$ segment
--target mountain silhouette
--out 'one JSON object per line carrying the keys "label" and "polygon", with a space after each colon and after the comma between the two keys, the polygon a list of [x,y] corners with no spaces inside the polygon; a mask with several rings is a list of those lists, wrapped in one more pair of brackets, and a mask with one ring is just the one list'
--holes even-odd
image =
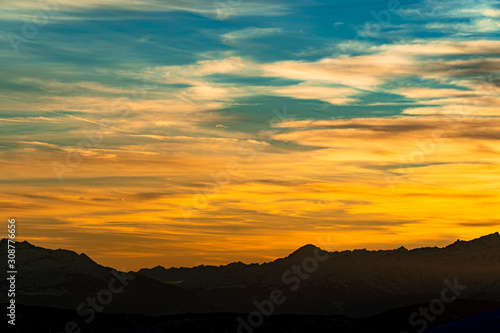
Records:
{"label": "mountain silhouette", "polygon": [[[390,309],[428,301],[438,297],[441,290],[446,287],[446,281],[466,286],[460,293],[459,298],[474,300],[500,300],[500,235],[495,233],[469,241],[458,241],[444,248],[428,247],[409,250],[403,247],[393,250],[366,251],[362,250],[327,252],[313,245],[303,246],[288,256],[268,263],[247,265],[238,263],[222,266],[200,266],[192,268],[164,268],[160,266],[152,269],[141,269],[138,273],[165,283],[170,283],[189,290],[198,295],[215,303],[219,309],[226,311],[251,311],[253,300],[264,300],[269,298],[270,290],[281,288],[288,300],[277,310],[281,313],[299,313],[346,314],[352,316],[369,316]],[[300,267],[307,258],[314,258],[315,250],[321,255],[328,255],[327,259],[318,263],[316,270],[307,274],[307,279],[300,279],[300,285],[296,291],[290,289],[296,284],[283,282],[283,273],[295,265]],[[289,274],[289,279],[296,275]]]}
{"label": "mountain silhouette", "polygon": [[[442,290],[450,284],[461,286],[456,299],[476,301],[500,301],[500,235],[495,233],[468,241],[459,240],[445,247],[427,247],[408,250],[403,247],[392,250],[369,251],[364,249],[328,252],[310,244],[303,246],[286,257],[261,264],[246,264],[239,262],[218,266],[200,266],[189,268],[166,268],[159,266],[128,273],[134,276],[122,293],[115,294],[113,301],[105,307],[104,312],[155,315],[192,312],[200,313],[221,312],[247,313],[256,310],[255,303],[267,301],[274,290],[280,290],[285,301],[275,307],[274,314],[316,314],[361,317],[373,316],[392,309],[405,307],[415,304],[423,304],[439,297]],[[18,303],[27,305],[74,309],[89,297],[108,287],[110,280],[123,273],[100,265],[85,255],[66,250],[51,250],[35,246],[27,242],[16,243],[18,263]],[[7,240],[0,240],[0,251],[6,251]],[[7,302],[6,295],[1,294],[0,302]],[[0,285],[6,287],[6,280],[1,280]]]}
{"label": "mountain silhouette", "polygon": [[[114,288],[120,288],[120,279],[116,277],[125,274],[98,264],[85,255],[62,249],[54,250],[37,247],[25,241],[16,243],[16,264],[18,273],[16,277],[16,302],[27,305],[49,306],[59,308],[76,309],[82,303],[86,303],[88,297],[96,298],[99,291],[109,289],[110,281],[115,279]],[[127,285],[123,287],[123,292],[112,295],[114,300],[104,307],[106,312],[128,312],[152,315],[196,311],[211,311],[211,305],[188,290],[160,282],[143,275],[139,275],[131,273],[124,280]],[[1,239],[0,244],[0,249],[6,253],[7,239]],[[0,302],[7,303],[7,293],[1,293]],[[3,278],[0,284],[2,290],[6,290],[7,284]],[[86,305],[81,311],[88,310]],[[182,302],[177,301],[182,298]]]}

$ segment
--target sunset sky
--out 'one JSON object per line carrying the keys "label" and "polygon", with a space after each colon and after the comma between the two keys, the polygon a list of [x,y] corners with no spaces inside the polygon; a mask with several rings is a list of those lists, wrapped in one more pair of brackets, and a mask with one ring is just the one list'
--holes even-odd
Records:
{"label": "sunset sky", "polygon": [[358,0],[249,1],[155,0],[55,1],[4,0],[0,21],[0,132],[0,205],[5,219],[16,218],[18,238],[39,246],[84,252],[99,263],[121,269],[137,269],[141,267],[262,262],[284,256],[310,242],[329,250],[435,246],[500,231],[500,6],[493,0],[432,0],[428,1]]}

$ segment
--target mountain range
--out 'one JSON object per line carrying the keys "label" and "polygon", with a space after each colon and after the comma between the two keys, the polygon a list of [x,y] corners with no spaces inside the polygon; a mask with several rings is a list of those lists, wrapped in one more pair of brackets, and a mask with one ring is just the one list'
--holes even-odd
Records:
{"label": "mountain range", "polygon": [[[328,314],[342,314],[356,317],[373,315],[389,309],[429,301],[439,296],[442,289],[446,288],[447,281],[467,286],[460,293],[459,298],[475,300],[500,300],[500,235],[496,233],[469,241],[458,240],[445,248],[431,247],[408,250],[403,247],[393,250],[385,250],[373,251],[361,250],[334,252],[326,252],[312,245],[302,247],[286,257],[268,263],[247,265],[240,262],[222,266],[200,266],[192,268],[166,268],[159,266],[149,269],[141,269],[137,273],[162,282],[176,285],[209,300],[221,311],[239,311],[243,312],[251,310],[253,301],[267,299],[272,289],[281,289],[288,300],[280,305],[279,313]],[[285,283],[300,275],[291,273],[284,282],[283,274],[295,266],[301,266],[303,262],[315,257],[315,251],[328,258],[322,262],[318,261],[316,270],[308,274],[307,279],[300,279],[300,286],[295,290],[291,290],[297,283]]]}
{"label": "mountain range", "polygon": [[[409,250],[403,247],[392,250],[369,251],[365,249],[329,252],[312,245],[303,246],[286,257],[261,264],[246,264],[239,262],[218,266],[200,266],[189,268],[165,268],[161,266],[141,269],[136,272],[120,272],[100,265],[85,255],[66,250],[52,250],[35,246],[25,241],[16,243],[17,259],[17,301],[19,305],[75,310],[80,319],[93,319],[96,313],[123,313],[153,316],[171,315],[183,313],[249,313],[257,311],[265,315],[310,315],[343,316],[350,318],[380,318],[395,313],[407,323],[416,303],[421,307],[430,307],[439,300],[445,307],[470,302],[462,316],[500,308],[500,235],[495,233],[468,241],[459,240],[445,247],[426,247]],[[89,297],[100,299],[102,308],[98,309],[89,305]],[[1,239],[0,251],[6,251],[7,239]],[[0,303],[7,303],[6,293],[1,293]],[[0,287],[7,288],[6,279],[2,279]]]}

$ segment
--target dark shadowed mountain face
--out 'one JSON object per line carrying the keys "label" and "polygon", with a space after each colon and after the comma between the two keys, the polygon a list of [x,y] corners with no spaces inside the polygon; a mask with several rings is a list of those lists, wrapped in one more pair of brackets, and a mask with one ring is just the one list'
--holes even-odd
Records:
{"label": "dark shadowed mountain face", "polygon": [[[357,317],[374,315],[390,309],[399,308],[419,303],[425,304],[432,300],[444,297],[448,300],[460,299],[480,301],[500,301],[500,235],[496,233],[467,242],[458,241],[444,248],[423,248],[411,250],[400,248],[395,250],[373,251],[360,250],[336,252],[326,252],[312,245],[306,245],[286,257],[268,263],[247,265],[240,262],[222,266],[200,266],[192,268],[174,268],[166,269],[160,266],[125,275],[97,264],[85,255],[65,250],[50,250],[34,246],[26,242],[17,243],[18,272],[17,279],[17,301],[21,304],[57,307],[75,310],[80,306],[81,318],[91,317],[88,297],[105,300],[102,312],[116,312],[156,315],[192,312],[235,312],[244,313],[259,310],[259,306],[273,302],[273,314],[293,313],[300,314],[337,314]],[[5,251],[6,241],[1,240],[0,251]],[[6,295],[1,294],[0,302],[6,302]],[[6,287],[6,280],[2,279],[0,287]],[[106,302],[110,294],[113,301]],[[109,292],[120,288],[120,292]]]}
{"label": "dark shadowed mountain face", "polygon": [[247,265],[239,263],[222,266],[200,266],[192,268],[174,268],[166,269],[160,266],[150,269],[141,269],[138,274],[187,289],[205,299],[210,299],[220,311],[255,311],[254,301],[269,300],[271,291],[277,289],[283,292],[286,300],[276,308],[276,313],[304,313],[343,314],[353,316],[368,316],[390,309],[428,301],[439,298],[442,291],[450,284],[456,286],[457,298],[477,300],[500,300],[500,235],[496,233],[470,241],[458,241],[444,248],[424,248],[409,250],[402,247],[396,250],[380,251],[357,250],[327,253],[312,245],[306,245],[285,258],[268,263]]}
{"label": "dark shadowed mountain face", "polygon": [[[90,309],[87,298],[97,298],[99,292],[103,289],[100,298],[107,303],[110,294],[113,300],[103,306],[103,312],[129,312],[154,315],[194,311],[211,311],[211,305],[188,290],[160,282],[142,275],[126,274],[98,264],[85,255],[66,250],[52,250],[34,246],[26,242],[16,243],[16,264],[18,273],[16,279],[16,301],[21,304],[47,306],[60,308],[77,309],[79,305],[84,304],[80,309],[83,318],[90,317]],[[1,239],[0,244],[0,250],[6,252],[6,239]],[[2,291],[7,286],[6,279],[1,279],[0,284]],[[1,293],[0,302],[7,302],[7,293]],[[182,298],[182,302],[177,301]]]}
{"label": "dark shadowed mountain face", "polygon": [[[18,305],[18,312],[23,315],[16,325],[16,332],[22,333],[31,332],[44,333],[65,332],[78,333],[78,330],[66,330],[67,323],[74,322],[82,332],[103,333],[155,333],[159,332],[178,333],[200,332],[207,333],[304,333],[323,333],[327,332],[340,333],[421,333],[421,327],[412,327],[408,321],[408,316],[426,304],[417,304],[412,306],[388,311],[376,316],[365,318],[351,318],[340,315],[311,315],[285,314],[266,317],[258,327],[242,328],[240,318],[246,318],[249,314],[227,313],[194,313],[160,316],[148,316],[135,314],[113,313],[96,313],[95,320],[88,323],[84,322],[84,318],[78,318],[74,310]],[[437,329],[431,333],[495,333],[500,332],[500,302],[457,300],[447,306],[441,315],[431,322],[427,323],[427,330]],[[12,328],[3,320],[0,324],[0,332],[11,332]],[[0,303],[0,307],[7,306]]]}

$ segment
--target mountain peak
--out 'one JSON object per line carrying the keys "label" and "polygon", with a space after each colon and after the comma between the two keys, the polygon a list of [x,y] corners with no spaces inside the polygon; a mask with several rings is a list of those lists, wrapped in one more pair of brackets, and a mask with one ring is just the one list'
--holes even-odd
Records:
{"label": "mountain peak", "polygon": [[151,269],[163,270],[166,268],[161,265],[158,265],[154,267]]}
{"label": "mountain peak", "polygon": [[318,249],[319,251],[323,251],[318,247],[312,244],[309,244],[305,245],[296,250],[287,257],[303,257],[313,255],[315,250]]}
{"label": "mountain peak", "polygon": [[161,265],[158,265],[152,268],[142,268],[138,271],[141,272],[147,271],[156,272],[161,272],[166,270],[166,268]]}
{"label": "mountain peak", "polygon": [[459,240],[458,238],[456,242],[452,244],[447,247],[454,248],[458,247],[462,248],[477,247],[495,247],[500,246],[500,234],[497,232],[491,234],[482,236],[478,238],[473,239],[469,241]]}
{"label": "mountain peak", "polygon": [[478,238],[468,241],[471,243],[488,243],[488,244],[500,242],[500,234],[497,232],[494,233],[482,236]]}
{"label": "mountain peak", "polygon": [[[22,241],[14,241],[18,244],[23,244],[33,246],[32,244],[25,240],[24,241],[20,242]],[[7,243],[9,239],[10,238],[3,238],[0,240],[0,244]]]}
{"label": "mountain peak", "polygon": [[295,252],[299,252],[312,251],[316,249],[316,248],[320,249],[318,247],[312,244],[307,244],[294,251],[295,254]]}
{"label": "mountain peak", "polygon": [[300,248],[299,247],[299,251],[301,249],[313,249],[318,248],[318,247],[312,244],[307,244],[305,245]]}

